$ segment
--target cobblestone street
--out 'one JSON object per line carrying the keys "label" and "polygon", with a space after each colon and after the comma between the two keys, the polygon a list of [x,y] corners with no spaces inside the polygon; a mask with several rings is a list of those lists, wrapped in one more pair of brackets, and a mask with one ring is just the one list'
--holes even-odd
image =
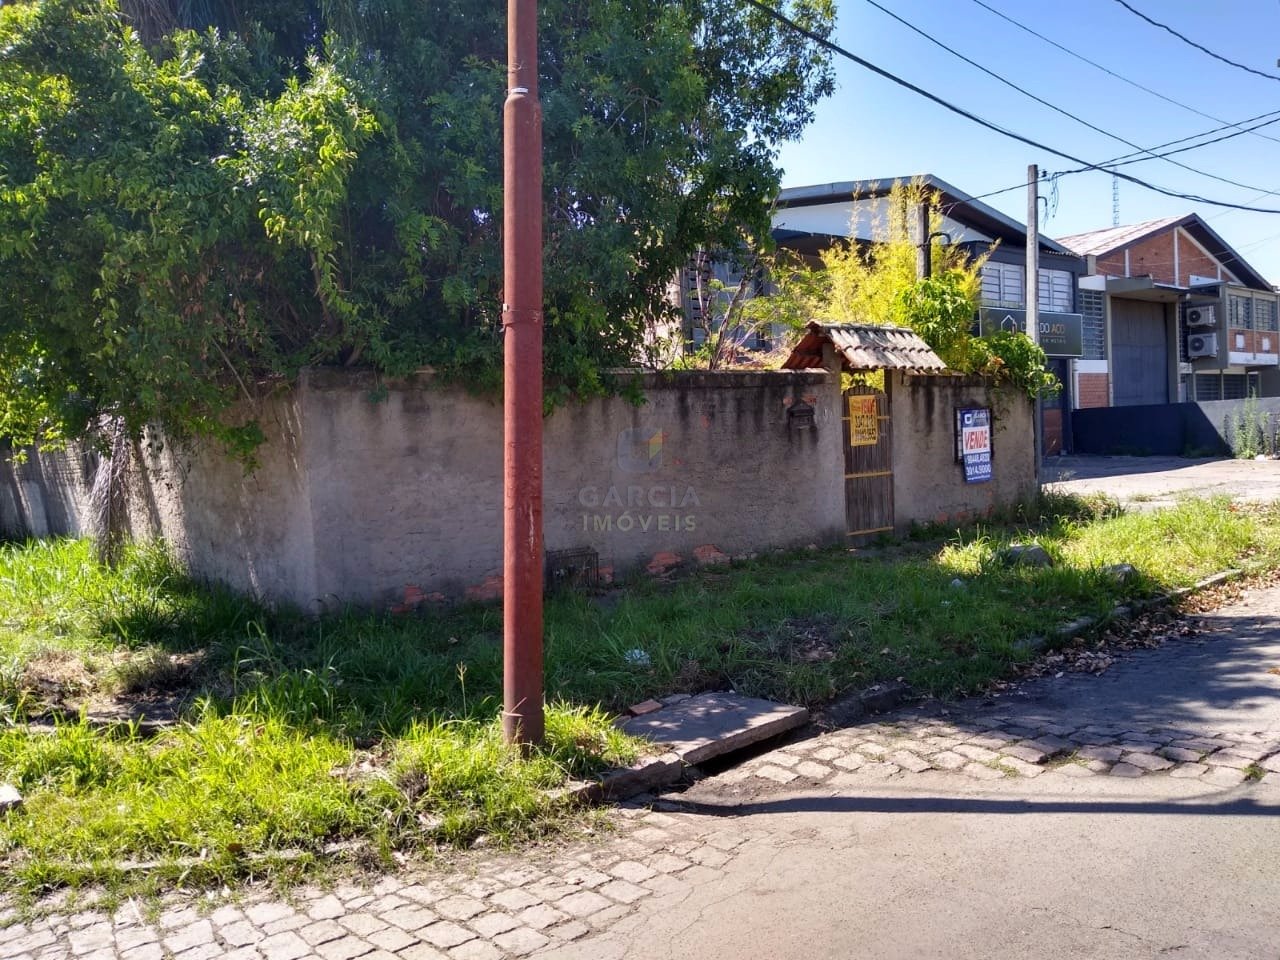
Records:
{"label": "cobblestone street", "polygon": [[178,903],[164,909],[156,922],[148,922],[144,908],[130,901],[112,913],[54,913],[30,924],[16,923],[0,931],[0,956],[8,960],[115,960],[159,960],[163,957],[202,960],[220,956],[240,960],[300,960],[305,957],[339,960],[400,958],[420,960],[520,957],[605,930],[653,894],[673,894],[716,882],[749,834],[693,817],[674,817],[634,804],[618,809],[619,831],[609,839],[533,856],[481,858],[461,871],[386,878],[370,886],[340,885],[330,890],[302,889],[286,900],[260,894],[232,904]]}
{"label": "cobblestone street", "polygon": [[1280,731],[1210,733],[1164,728],[1125,729],[1124,725],[1075,727],[1058,723],[1027,726],[1017,718],[995,716],[976,721],[939,722],[931,717],[901,717],[891,722],[875,723],[797,743],[750,761],[720,779],[738,783],[753,778],[780,784],[854,783],[865,780],[954,771],[980,781],[1017,777],[1079,778],[1097,776],[1132,778],[1151,775],[1201,779],[1216,786],[1232,786],[1249,779],[1280,778]]}
{"label": "cobblestone street", "polygon": [[[1180,956],[1252,956],[1256,937],[1280,930],[1274,862],[1280,851],[1274,817],[1280,813],[1280,668],[1279,587],[1251,591],[1231,607],[1205,616],[1197,638],[1136,652],[1100,676],[1047,677],[1021,684],[999,699],[913,708],[767,750],[678,792],[642,797],[611,812],[617,828],[602,837],[537,848],[521,855],[473,852],[446,867],[414,867],[374,881],[296,890],[286,898],[261,889],[195,900],[170,897],[159,906],[127,901],[108,913],[46,904],[28,921],[10,907],[0,913],[2,960],[304,960],[448,960],[518,957],[591,957],[740,956],[732,945],[776,911],[810,909],[807,883],[857,895],[850,884],[895,886],[910,868],[912,897],[888,900],[884,909],[929,912],[942,896],[973,900],[976,913],[955,923],[987,924],[980,903],[1031,895],[1060,869],[1055,850],[1074,850],[1100,883],[1141,884],[1129,874],[1158,850],[1163,880],[1179,890],[1179,856],[1187,857],[1185,884],[1211,884],[1216,850],[1231,884],[1254,869],[1262,880],[1222,894],[1222,900],[1255,905],[1247,917],[1187,914],[1186,924],[1231,931],[1204,943],[1173,925],[1166,946],[1188,945]],[[848,956],[846,937],[876,937],[873,920],[837,924],[819,912],[809,933],[831,951],[795,955]],[[1120,922],[1066,923],[1053,906],[1063,949],[1102,949],[1089,930],[1110,931]],[[1072,907],[1079,915],[1101,917],[1123,904],[1099,894]],[[1119,947],[1097,955],[1144,957],[1160,937],[1143,933],[1130,953]],[[930,949],[927,938],[883,955],[917,956]],[[1021,934],[1008,939],[1008,953],[975,952],[975,956],[1016,956]],[[984,884],[1009,882],[1017,889],[981,894]],[[1046,812],[1011,820],[1005,813]]]}

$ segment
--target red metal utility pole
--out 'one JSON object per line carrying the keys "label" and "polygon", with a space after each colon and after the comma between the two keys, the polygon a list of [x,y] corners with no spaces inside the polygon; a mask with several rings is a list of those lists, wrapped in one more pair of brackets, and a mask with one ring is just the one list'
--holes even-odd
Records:
{"label": "red metal utility pole", "polygon": [[538,96],[536,0],[508,0],[508,91],[504,109],[504,554],[504,733],[509,743],[538,744],[544,739],[543,670],[542,355],[543,294],[542,259],[542,175],[541,110]]}

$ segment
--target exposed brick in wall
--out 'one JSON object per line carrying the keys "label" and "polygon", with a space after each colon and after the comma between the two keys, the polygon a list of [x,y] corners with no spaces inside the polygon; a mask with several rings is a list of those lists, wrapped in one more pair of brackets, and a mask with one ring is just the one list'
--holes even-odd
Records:
{"label": "exposed brick in wall", "polygon": [[1174,230],[1170,229],[1127,247],[1128,270],[1126,274],[1126,249],[1097,258],[1097,274],[1118,277],[1150,275],[1156,282],[1184,286],[1189,285],[1191,276],[1218,277],[1218,261],[1201,249],[1197,243],[1185,234],[1179,236],[1177,247],[1177,269],[1175,274]]}
{"label": "exposed brick in wall", "polygon": [[[1202,277],[1217,277],[1219,264],[1217,260],[1208,255],[1193,241],[1188,237],[1184,235],[1179,238],[1178,252],[1179,256],[1179,276],[1178,285],[1189,286],[1192,274]],[[1224,270],[1223,277],[1227,276]]]}
{"label": "exposed brick in wall", "polygon": [[1125,276],[1125,259],[1123,251],[1105,256],[1098,257],[1096,267],[1097,273],[1101,275],[1119,277]]}
{"label": "exposed brick in wall", "polygon": [[[1228,330],[1227,341],[1228,349],[1233,352],[1266,353],[1274,354],[1280,351],[1280,335],[1273,331],[1254,331],[1235,328]],[[1237,336],[1244,336],[1244,346],[1237,346]],[[1269,348],[1264,350],[1264,338],[1269,342]]]}
{"label": "exposed brick in wall", "polygon": [[1077,407],[1082,408],[1108,407],[1108,375],[1104,373],[1079,373],[1077,379]]}
{"label": "exposed brick in wall", "polygon": [[1044,455],[1049,456],[1056,455],[1062,452],[1063,446],[1063,430],[1062,411],[1058,409],[1044,409],[1043,414],[1043,431],[1042,436]]}
{"label": "exposed brick in wall", "polygon": [[1158,283],[1176,284],[1177,280],[1174,273],[1174,244],[1172,232],[1166,232],[1146,239],[1128,248],[1130,271],[1130,276],[1150,276]]}

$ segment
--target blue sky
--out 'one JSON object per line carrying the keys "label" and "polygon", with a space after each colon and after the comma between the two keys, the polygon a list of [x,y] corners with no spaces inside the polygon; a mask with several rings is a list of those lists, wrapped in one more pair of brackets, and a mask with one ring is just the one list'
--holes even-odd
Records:
{"label": "blue sky", "polygon": [[[842,58],[837,58],[837,92],[818,107],[816,118],[800,141],[781,147],[784,187],[930,172],[974,195],[1023,183],[1030,162],[1051,173],[1077,166],[1067,160],[988,131]],[[1149,147],[1210,130],[1223,124],[1159,99],[1078,60],[993,15],[973,0],[877,0],[882,6],[1034,94],[1140,146]],[[1226,123],[1280,110],[1280,81],[1257,77],[1217,61],[1135,17],[1114,0],[1055,1],[983,0],[987,5],[1129,79]],[[840,0],[836,42],[854,53],[997,124],[1094,163],[1132,152],[1132,148],[1094,131],[1010,89],[914,33],[863,0]],[[1123,167],[1135,176],[1183,193],[1280,210],[1280,124],[1251,133],[1176,156],[1181,162],[1258,189],[1228,185],[1156,159]],[[1128,0],[1132,6],[1227,57],[1280,77],[1280,0]],[[1121,181],[1120,222],[1124,224],[1196,211],[1272,283],[1280,283],[1280,215],[1233,211],[1170,197]],[[1112,177],[1092,171],[1058,179],[1055,206],[1041,227],[1050,236],[1062,236],[1112,225]],[[1026,193],[1022,189],[985,200],[1020,221],[1026,220]]]}

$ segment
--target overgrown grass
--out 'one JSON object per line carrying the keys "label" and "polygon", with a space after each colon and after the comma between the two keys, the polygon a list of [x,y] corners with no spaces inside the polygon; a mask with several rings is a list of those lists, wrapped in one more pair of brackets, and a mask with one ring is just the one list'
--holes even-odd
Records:
{"label": "overgrown grass", "polygon": [[373,751],[362,751],[324,727],[303,730],[279,715],[220,712],[206,706],[190,721],[148,740],[133,734],[107,736],[83,723],[63,724],[53,733],[31,733],[16,727],[0,732],[0,772],[25,794],[24,809],[6,815],[0,834],[0,860],[5,864],[5,885],[30,892],[56,885],[94,882],[135,887],[175,880],[202,883],[298,868],[331,844],[359,840],[365,857],[386,857],[393,851],[469,842],[483,835],[503,843],[558,827],[568,811],[568,801],[554,792],[572,774],[589,774],[601,766],[629,763],[636,755],[635,744],[612,727],[599,711],[555,705],[549,709],[546,747],[526,757],[503,741],[498,720],[421,721]]}
{"label": "overgrown grass", "polygon": [[[501,610],[470,604],[407,616],[353,612],[317,620],[275,611],[185,578],[156,547],[132,547],[117,571],[97,567],[83,542],[0,547],[0,721],[119,698],[143,706],[170,696],[185,720],[157,738],[103,734],[75,721],[41,735],[17,725],[0,733],[0,777],[27,793],[27,805],[0,822],[0,885],[30,891],[49,885],[95,881],[135,884],[138,874],[120,869],[125,860],[157,861],[149,877],[218,881],[285,869],[271,858],[289,850],[312,856],[330,843],[359,838],[380,854],[485,836],[510,840],[550,828],[565,812],[555,790],[568,778],[634,758],[636,745],[617,733],[606,713],[650,696],[731,687],[748,694],[810,704],[885,678],[902,677],[919,691],[944,697],[972,690],[1028,655],[1018,641],[1082,615],[1106,613],[1116,602],[1183,585],[1227,567],[1264,568],[1280,564],[1280,513],[1217,501],[1186,501],[1164,512],[1126,515],[1105,503],[1056,498],[992,524],[953,531],[930,543],[913,542],[858,554],[839,549],[774,556],[664,582],[644,579],[601,596],[559,595],[546,609],[546,681],[552,709],[547,749],[524,758],[502,744],[497,722],[501,685]],[[1001,560],[1008,543],[1033,537],[1057,561],[1052,568],[1010,567]],[[1139,577],[1122,582],[1103,568],[1122,561],[1138,568]]]}

